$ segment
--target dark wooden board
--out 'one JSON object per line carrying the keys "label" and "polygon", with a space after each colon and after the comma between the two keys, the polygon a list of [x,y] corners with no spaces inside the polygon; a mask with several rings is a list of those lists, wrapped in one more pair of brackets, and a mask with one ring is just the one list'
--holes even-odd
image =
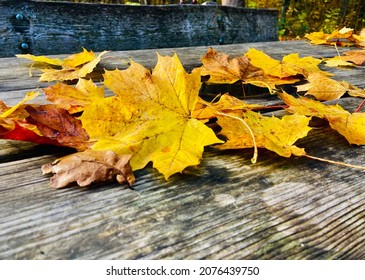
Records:
{"label": "dark wooden board", "polygon": [[[229,152],[222,152],[208,147],[199,166],[191,167],[167,181],[150,166],[135,173],[137,181],[133,190],[113,183],[100,185],[85,189],[73,187],[55,191],[48,186],[49,177],[41,174],[40,166],[70,152],[66,149],[12,141],[0,140],[0,259],[365,259],[365,172],[358,170],[298,157],[282,158],[271,152],[260,149],[258,161],[254,166],[250,161],[253,151],[249,149]],[[298,146],[303,148],[311,155],[358,165],[365,165],[365,147],[351,146],[341,135],[329,128],[311,131],[309,136],[297,142]],[[14,103],[22,98],[21,94],[40,86],[36,78],[27,77],[29,62],[14,58],[0,59],[0,99]],[[220,50],[235,55],[244,53],[250,47],[261,49],[277,58],[289,53],[298,51],[301,55],[324,56],[336,55],[336,51],[330,47],[315,46],[299,41],[243,44],[228,46],[216,46]],[[130,57],[152,69],[156,61],[155,50],[112,52],[114,59],[103,61],[104,67],[127,67],[117,58],[124,59]],[[200,65],[199,60],[208,47],[174,49],[185,65],[190,68]],[[348,70],[326,69],[338,73],[336,77],[364,87],[363,67]],[[361,99],[348,97],[334,102],[352,111],[360,104]],[[173,49],[160,49],[161,54],[173,54]]]}
{"label": "dark wooden board", "polygon": [[193,46],[216,44],[226,44],[277,40],[277,22],[278,14],[276,10],[264,9],[249,9],[225,6],[179,5],[158,6],[104,5],[77,3],[30,1],[11,1],[1,0],[0,5],[0,44],[0,57],[11,56],[18,52],[38,54],[59,54],[79,51],[82,46],[95,51],[110,50],[122,50]]}

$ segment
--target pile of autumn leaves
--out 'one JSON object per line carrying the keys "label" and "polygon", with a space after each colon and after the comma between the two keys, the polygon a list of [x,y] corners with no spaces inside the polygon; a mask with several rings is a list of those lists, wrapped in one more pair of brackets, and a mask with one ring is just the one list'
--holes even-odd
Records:
{"label": "pile of autumn leaves", "polygon": [[[83,187],[94,182],[117,179],[119,183],[134,184],[133,171],[144,168],[149,162],[167,179],[172,175],[200,162],[205,146],[213,145],[220,150],[254,148],[253,163],[257,158],[257,148],[266,148],[284,157],[297,156],[307,156],[305,150],[294,145],[297,140],[306,136],[311,129],[309,122],[312,117],[323,118],[352,144],[365,145],[365,113],[351,113],[336,105],[329,106],[315,100],[302,97],[297,98],[278,90],[278,85],[293,84],[299,81],[308,81],[299,89],[319,100],[331,100],[340,98],[346,92],[352,96],[365,97],[365,91],[349,84],[331,79],[330,74],[320,70],[317,65],[323,61],[310,57],[301,58],[296,54],[291,54],[278,61],[255,49],[250,49],[244,56],[231,58],[210,48],[202,59],[203,66],[187,73],[176,55],[163,57],[158,54],[158,61],[152,72],[132,60],[128,69],[122,70],[105,71],[103,85],[98,86],[90,79],[85,79],[100,61],[106,52],[97,55],[86,50],[62,60],[29,55],[18,56],[33,60],[42,72],[40,81],[60,81],[42,90],[50,104],[24,104],[40,93],[31,92],[16,106],[8,107],[0,100],[0,138],[22,140],[73,147],[79,151],[42,167],[43,173],[54,173],[50,184],[57,189],[74,182]],[[230,84],[238,81],[268,88],[272,94],[277,94],[285,104],[286,110],[290,113],[281,118],[264,116],[257,112],[265,106],[257,104],[249,104],[228,94],[222,95],[213,102],[206,102],[199,97],[202,76],[209,76],[208,84]],[[209,126],[213,122],[222,128],[217,135]],[[104,86],[108,87],[115,95],[104,96]],[[78,80],[75,86],[63,81]]]}

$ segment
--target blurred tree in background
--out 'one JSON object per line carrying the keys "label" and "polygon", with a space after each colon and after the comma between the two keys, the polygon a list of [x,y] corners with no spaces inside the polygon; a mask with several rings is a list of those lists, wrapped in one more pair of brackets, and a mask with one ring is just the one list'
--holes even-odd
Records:
{"label": "blurred tree in background", "polygon": [[[270,8],[277,9],[280,15],[279,22],[279,36],[284,37],[291,37],[302,36],[309,32],[320,31],[330,33],[337,28],[341,28],[345,26],[359,31],[365,27],[365,0],[274,0],[235,0],[239,6],[243,6],[249,8]],[[196,2],[200,4],[207,1],[211,2],[215,1],[221,5],[222,0],[65,0],[69,2],[82,2],[122,4],[151,5],[159,5],[178,4],[182,1],[186,3]]]}
{"label": "blurred tree in background", "polygon": [[[345,26],[359,31],[365,27],[365,0],[325,0],[321,1],[313,0],[282,0],[280,1],[270,1],[273,2],[281,2],[281,7],[271,6],[280,10],[279,31],[279,35],[284,36],[302,36],[306,33],[316,31],[322,31],[329,34],[337,28],[341,28]],[[258,1],[249,0],[253,3]]]}

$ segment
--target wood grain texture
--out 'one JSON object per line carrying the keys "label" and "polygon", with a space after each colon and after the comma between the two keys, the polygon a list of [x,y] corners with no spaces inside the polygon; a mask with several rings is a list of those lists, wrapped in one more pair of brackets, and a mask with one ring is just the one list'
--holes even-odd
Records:
{"label": "wood grain texture", "polygon": [[[67,149],[1,140],[0,145],[0,259],[365,259],[365,172],[303,158],[282,158],[271,152],[259,149],[258,163],[251,165],[251,149],[226,152],[208,148],[200,165],[173,176],[167,181],[151,167],[136,172],[137,181],[134,190],[114,183],[98,185],[87,189],[73,187],[60,190],[52,190],[48,184],[49,177],[41,174],[40,166],[51,161],[64,154],[71,153]],[[307,154],[358,165],[365,165],[365,147],[351,146],[341,135],[329,128],[311,131],[309,136],[297,142],[297,146],[306,148]],[[20,95],[39,86],[35,78],[27,77],[27,62],[14,58],[0,59],[0,98],[15,102],[14,97],[9,97],[12,93]],[[233,55],[244,53],[250,47],[261,49],[277,58],[289,53],[299,51],[300,55],[327,56],[337,53],[333,48],[308,45],[303,42],[271,42],[216,47]],[[139,51],[113,52],[114,59],[102,62],[108,67],[127,67],[117,58],[124,59],[130,57],[152,68],[156,60],[154,51]],[[174,49],[188,68],[200,65],[199,59],[208,48]],[[329,69],[343,79],[364,87],[363,66],[349,70]],[[360,104],[361,99],[347,97],[337,101],[343,107],[352,111]],[[21,75],[9,70],[6,66],[13,65]],[[158,51],[164,54],[172,54],[172,49]]]}
{"label": "wood grain texture", "polygon": [[[80,3],[29,1],[0,1],[0,8],[2,12],[0,19],[0,42],[2,46],[0,50],[0,57],[9,56],[19,52],[38,54],[56,54],[80,51],[80,46],[96,51],[142,49],[194,46],[213,44],[226,44],[277,40],[277,21],[278,15],[276,10],[250,9],[222,6],[186,5],[151,6],[109,5],[105,4],[101,5]],[[22,43],[28,44],[26,49],[21,48]]]}

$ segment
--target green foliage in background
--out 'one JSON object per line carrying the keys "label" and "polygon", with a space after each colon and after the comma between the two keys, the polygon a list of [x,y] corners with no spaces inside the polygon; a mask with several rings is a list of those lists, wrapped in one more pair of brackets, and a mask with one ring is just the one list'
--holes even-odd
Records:
{"label": "green foliage in background", "polygon": [[279,0],[278,2],[282,3],[280,10],[279,35],[292,37],[295,36],[302,36],[309,32],[322,31],[326,33],[330,33],[338,28],[346,27],[353,28],[358,31],[365,27],[365,0],[326,0],[322,1],[312,0]]}

